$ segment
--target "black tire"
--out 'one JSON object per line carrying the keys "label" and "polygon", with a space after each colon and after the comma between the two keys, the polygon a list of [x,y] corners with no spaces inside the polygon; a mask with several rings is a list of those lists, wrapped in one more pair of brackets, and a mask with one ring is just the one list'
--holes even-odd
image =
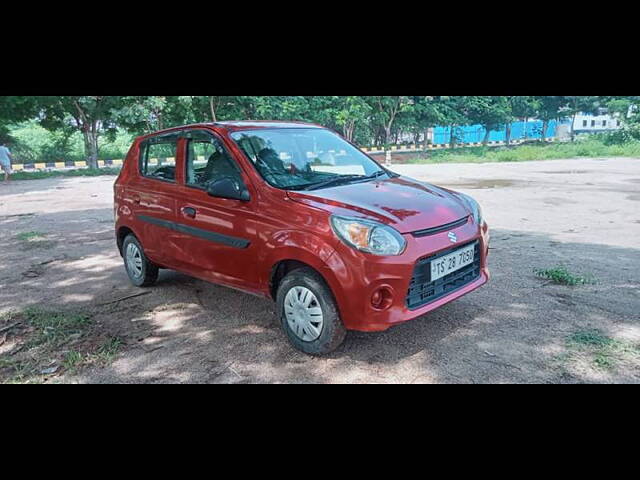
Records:
{"label": "black tire", "polygon": [[[331,352],[341,345],[346,335],[346,330],[341,320],[332,292],[321,276],[311,268],[300,268],[289,273],[279,284],[276,298],[277,310],[282,327],[291,344],[299,350],[310,355],[323,355]],[[314,294],[322,311],[323,319],[322,330],[319,337],[312,341],[305,341],[298,337],[289,325],[285,313],[285,297],[290,290],[296,286],[305,287]]]}
{"label": "black tire", "polygon": [[[132,284],[138,287],[148,287],[154,284],[158,278],[159,268],[154,264],[148,260],[140,243],[134,235],[130,234],[124,239],[122,250],[125,269]],[[140,268],[140,272],[138,273],[130,266],[127,257],[129,245],[134,245],[140,253],[141,263]]]}

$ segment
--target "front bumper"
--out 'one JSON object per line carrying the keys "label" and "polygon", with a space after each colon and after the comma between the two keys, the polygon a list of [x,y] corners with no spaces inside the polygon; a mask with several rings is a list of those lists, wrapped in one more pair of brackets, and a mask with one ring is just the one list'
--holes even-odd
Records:
{"label": "front bumper", "polygon": [[[447,231],[424,237],[417,238],[410,234],[404,234],[408,244],[402,255],[390,257],[383,257],[362,253],[341,243],[336,249],[330,267],[337,276],[337,285],[332,287],[337,301],[343,323],[347,329],[362,331],[383,331],[395,325],[417,318],[478,288],[488,282],[490,276],[487,264],[489,233],[487,224],[483,223],[481,229],[470,217],[467,223],[452,230],[459,240],[454,245],[449,239]],[[476,273],[469,277],[469,281],[460,286],[449,287],[447,291],[435,296],[433,300],[419,306],[410,308],[408,304],[408,295],[416,265],[420,260],[446,251],[458,246],[461,247],[477,241],[480,260]],[[382,288],[390,295],[390,299],[383,309],[374,308],[371,299],[375,292]]]}

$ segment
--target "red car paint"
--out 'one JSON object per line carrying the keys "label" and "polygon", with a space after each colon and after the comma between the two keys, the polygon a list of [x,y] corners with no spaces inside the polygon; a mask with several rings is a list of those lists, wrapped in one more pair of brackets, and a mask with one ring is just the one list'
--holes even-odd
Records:
{"label": "red car paint", "polygon": [[[453,192],[404,177],[382,179],[309,191],[288,191],[271,186],[262,177],[230,136],[232,132],[270,128],[317,127],[306,124],[269,122],[237,122],[183,126],[138,138],[131,147],[115,185],[115,202],[116,232],[119,246],[127,233],[132,232],[140,241],[148,258],[157,265],[183,272],[191,276],[273,299],[273,273],[280,262],[294,260],[314,268],[324,279],[334,295],[342,321],[347,329],[363,331],[382,331],[396,324],[416,318],[480,287],[489,280],[487,261],[489,237],[487,224],[477,225],[466,206]],[[176,132],[189,132],[196,130],[212,132],[222,143],[239,167],[250,197],[248,201],[214,198],[203,191],[185,185],[186,138],[179,140],[176,161],[175,184],[141,176],[138,168],[141,142],[151,137]],[[474,241],[479,241],[480,273],[475,280],[430,303],[415,309],[408,308],[406,300],[416,261]],[[330,214],[369,219],[394,227],[406,239],[407,245],[403,253],[396,256],[375,256],[349,247],[336,236],[330,224]],[[249,242],[245,248],[238,248],[139,219],[140,215]],[[467,216],[467,222],[452,229],[421,237],[414,236],[412,232],[451,223]],[[383,286],[385,298],[381,308],[373,308],[372,295]],[[452,244],[448,235],[452,231],[457,237],[457,244]],[[189,208],[197,209],[197,217],[188,216]]]}

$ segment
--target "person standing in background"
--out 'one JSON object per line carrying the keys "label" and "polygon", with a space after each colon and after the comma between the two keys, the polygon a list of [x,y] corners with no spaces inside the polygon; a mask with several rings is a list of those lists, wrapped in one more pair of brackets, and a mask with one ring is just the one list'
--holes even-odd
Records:
{"label": "person standing in background", "polygon": [[0,143],[0,167],[4,172],[4,182],[9,182],[9,177],[12,173],[11,164],[13,158],[9,149],[5,145],[4,143]]}

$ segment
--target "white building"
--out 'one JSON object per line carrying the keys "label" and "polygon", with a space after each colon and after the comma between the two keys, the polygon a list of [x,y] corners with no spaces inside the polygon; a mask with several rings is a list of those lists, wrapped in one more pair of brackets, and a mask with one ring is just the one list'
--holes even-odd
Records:
{"label": "white building", "polygon": [[621,128],[622,123],[620,119],[606,113],[606,111],[601,111],[597,115],[582,113],[576,115],[573,126],[574,132],[575,134],[592,133],[596,133],[614,131]]}

